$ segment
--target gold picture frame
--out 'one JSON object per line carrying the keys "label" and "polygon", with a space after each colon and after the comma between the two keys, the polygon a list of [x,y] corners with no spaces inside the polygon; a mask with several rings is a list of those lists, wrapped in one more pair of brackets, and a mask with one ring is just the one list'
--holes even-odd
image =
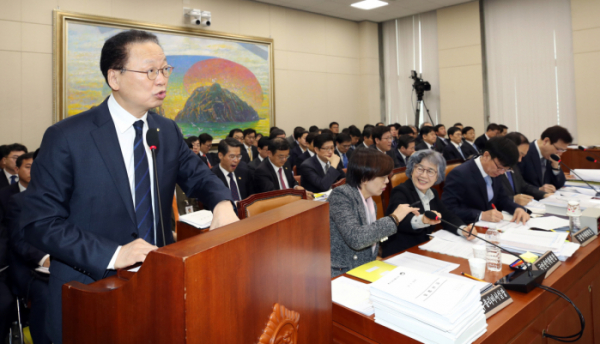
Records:
{"label": "gold picture frame", "polygon": [[[168,93],[178,98],[167,104],[168,95],[160,110],[164,116],[175,120],[187,137],[192,134],[199,135],[205,128],[214,138],[214,142],[218,142],[230,128],[239,127],[243,129],[250,127],[268,136],[270,126],[275,126],[274,57],[274,39],[231,34],[204,30],[191,27],[163,25],[116,18],[53,10],[53,116],[54,123],[99,104],[110,92],[105,83],[99,68],[100,50],[104,40],[122,30],[135,29],[149,31],[157,35],[170,64],[176,67],[169,80]],[[205,114],[187,113],[181,102],[193,101],[190,93],[195,94],[201,87],[208,88],[218,83],[223,90],[234,94],[249,107],[240,114],[225,117],[245,120],[224,122],[208,122],[224,119],[212,107],[205,111],[212,111],[212,117],[206,121],[201,120],[209,117]],[[218,46],[218,50],[210,48]]]}

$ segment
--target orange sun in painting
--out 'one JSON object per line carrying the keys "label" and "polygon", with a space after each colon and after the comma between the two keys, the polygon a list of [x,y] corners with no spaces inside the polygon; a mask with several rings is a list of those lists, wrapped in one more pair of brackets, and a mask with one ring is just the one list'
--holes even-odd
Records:
{"label": "orange sun in painting", "polygon": [[256,77],[250,70],[243,66],[234,62],[225,59],[217,58],[213,58],[197,62],[190,67],[184,76],[183,85],[190,96],[198,87],[207,86],[217,83],[223,88],[227,89],[235,94],[254,108],[257,109],[262,105],[263,99],[263,91]]}

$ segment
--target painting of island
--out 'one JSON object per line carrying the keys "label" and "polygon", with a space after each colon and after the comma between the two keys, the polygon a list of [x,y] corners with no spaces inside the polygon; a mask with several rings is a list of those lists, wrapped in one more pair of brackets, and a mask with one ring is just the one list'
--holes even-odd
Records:
{"label": "painting of island", "polygon": [[[251,42],[224,37],[169,33],[157,31],[156,34],[167,57],[168,64],[175,68],[169,78],[166,98],[161,107],[152,109],[156,113],[174,120],[181,129],[184,136],[197,136],[203,133],[208,133],[213,136],[215,143],[226,137],[232,128],[253,128],[260,133],[267,134],[273,121],[271,42]],[[100,53],[105,40],[124,30],[123,28],[100,25],[96,23],[67,22],[66,29],[67,44],[65,70],[65,116],[73,116],[100,104],[111,92],[103,77],[99,68]]]}

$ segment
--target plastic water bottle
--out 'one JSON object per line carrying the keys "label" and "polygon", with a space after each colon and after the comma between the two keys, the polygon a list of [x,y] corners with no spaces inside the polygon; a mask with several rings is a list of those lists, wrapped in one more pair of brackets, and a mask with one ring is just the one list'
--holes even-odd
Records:
{"label": "plastic water bottle", "polygon": [[[497,247],[486,243],[486,255],[487,269],[490,271],[501,271],[502,266],[501,265],[501,250]],[[493,228],[489,228],[486,232],[486,240],[487,240],[497,245],[501,244],[500,243],[500,234],[497,230]]]}

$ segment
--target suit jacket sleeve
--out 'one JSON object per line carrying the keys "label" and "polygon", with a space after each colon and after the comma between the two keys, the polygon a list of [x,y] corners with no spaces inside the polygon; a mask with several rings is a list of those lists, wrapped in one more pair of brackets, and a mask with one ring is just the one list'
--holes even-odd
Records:
{"label": "suit jacket sleeve", "polygon": [[338,178],[344,171],[340,172],[337,168],[330,168],[324,176],[320,176],[318,172],[314,168],[310,160],[306,163],[303,163],[300,167],[301,171],[302,181],[306,185],[310,184],[310,185],[314,186],[315,190],[308,190],[314,192],[321,192],[329,190],[331,186]]}
{"label": "suit jacket sleeve", "polygon": [[[457,170],[453,170],[448,175],[445,182],[443,195],[442,196],[442,202],[446,206],[448,211],[452,212],[457,215],[460,219],[466,223],[471,223],[477,221],[482,211],[477,209],[471,208],[465,205],[463,201],[464,197],[470,197],[467,191],[468,187],[465,186],[464,181],[466,177],[461,175]],[[471,191],[475,193],[475,190]]]}
{"label": "suit jacket sleeve", "polygon": [[517,166],[514,170],[513,176],[515,185],[520,185],[520,190],[517,190],[521,193],[533,196],[535,200],[540,200],[544,198],[545,192],[540,190],[536,187],[526,182]]}
{"label": "suit jacket sleeve", "polygon": [[109,263],[119,245],[111,240],[82,229],[73,223],[69,221],[70,212],[69,205],[75,184],[75,175],[69,143],[59,126],[53,126],[48,128],[43,138],[40,152],[32,168],[32,179],[24,195],[23,203],[28,205],[22,209],[20,226],[24,231],[25,239],[34,246],[69,265],[88,271],[92,278],[98,280],[103,278]]}
{"label": "suit jacket sleeve", "polygon": [[255,192],[260,193],[271,191],[279,189],[280,188],[276,187],[269,172],[264,169],[265,168],[258,167],[255,172],[254,178]]}
{"label": "suit jacket sleeve", "polygon": [[[550,167],[546,173],[550,175],[551,177],[551,183],[558,189],[562,188],[565,185],[566,181],[566,177],[561,168],[558,173],[556,175]],[[547,163],[550,164],[550,162]]]}
{"label": "suit jacket sleeve", "polygon": [[[505,189],[503,185],[498,185],[501,187],[494,188],[494,192],[497,193],[495,197],[499,210],[508,212],[513,214],[517,208],[526,209],[516,203],[515,203],[513,199],[506,194]],[[496,182],[500,183],[500,179],[496,178]]]}
{"label": "suit jacket sleeve", "polygon": [[[435,203],[437,210],[441,215],[443,219],[459,227],[466,224],[455,214],[447,209],[447,208],[441,200],[436,190],[432,189],[434,196],[432,203]],[[458,234],[456,228],[447,228],[445,224],[443,228],[455,234]]]}
{"label": "suit jacket sleeve", "polygon": [[30,244],[26,242],[22,231],[19,227],[19,217],[21,213],[21,206],[20,198],[14,196],[9,202],[6,217],[7,217],[8,229],[10,236],[11,251],[21,257],[31,268],[37,267],[40,261],[46,254],[42,251],[34,247]]}

